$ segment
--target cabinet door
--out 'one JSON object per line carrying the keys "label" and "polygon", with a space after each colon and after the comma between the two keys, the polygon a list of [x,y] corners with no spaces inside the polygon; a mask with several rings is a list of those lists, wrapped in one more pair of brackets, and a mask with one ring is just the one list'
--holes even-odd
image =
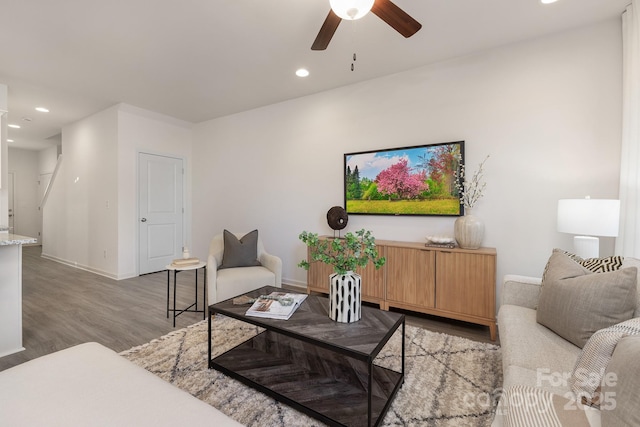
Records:
{"label": "cabinet door", "polygon": [[[384,266],[378,269],[376,269],[373,263],[369,262],[365,267],[356,269],[356,273],[360,274],[362,278],[362,293],[363,297],[368,297],[381,300],[384,299]],[[379,256],[385,256],[385,247],[380,246],[376,246]]]}
{"label": "cabinet door", "polygon": [[425,307],[434,308],[434,301],[435,251],[410,248],[387,246],[386,250],[387,260],[387,281],[386,300]]}
{"label": "cabinet door", "polygon": [[436,262],[436,307],[439,309],[491,319],[495,317],[495,256],[491,255],[457,252],[449,252],[443,251],[437,253]]}
{"label": "cabinet door", "polygon": [[308,287],[317,290],[322,290],[328,293],[329,291],[329,276],[334,273],[333,267],[321,262],[317,261],[315,262],[311,262],[308,272],[307,279]]}

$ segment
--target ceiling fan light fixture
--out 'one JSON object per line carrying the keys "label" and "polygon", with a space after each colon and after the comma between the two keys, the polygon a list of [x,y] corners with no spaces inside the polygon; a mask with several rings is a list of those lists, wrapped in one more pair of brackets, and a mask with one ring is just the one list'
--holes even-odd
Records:
{"label": "ceiling fan light fixture", "polygon": [[369,12],[373,6],[375,0],[330,0],[330,5],[333,12],[341,18],[347,20],[356,20],[361,18]]}

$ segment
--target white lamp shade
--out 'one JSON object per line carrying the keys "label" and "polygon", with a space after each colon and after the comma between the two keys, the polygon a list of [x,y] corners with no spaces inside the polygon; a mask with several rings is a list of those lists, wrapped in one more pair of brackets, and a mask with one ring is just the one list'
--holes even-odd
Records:
{"label": "white lamp shade", "polygon": [[330,0],[330,5],[335,14],[341,18],[347,20],[354,20],[359,19],[366,15],[371,9],[375,0]]}
{"label": "white lamp shade", "polygon": [[565,233],[592,236],[604,236],[613,237],[618,236],[619,230],[620,200],[604,199],[563,199],[558,201],[557,230]]}

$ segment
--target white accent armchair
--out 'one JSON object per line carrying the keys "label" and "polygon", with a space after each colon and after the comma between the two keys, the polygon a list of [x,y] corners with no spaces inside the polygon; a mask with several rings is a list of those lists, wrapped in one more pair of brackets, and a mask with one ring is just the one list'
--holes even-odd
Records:
{"label": "white accent armchair", "polygon": [[[239,267],[219,269],[223,259],[224,249],[224,241],[223,234],[218,234],[211,240],[207,264],[207,283],[208,305],[222,301],[265,286],[281,287],[282,262],[280,258],[266,252],[260,236],[258,236],[257,247],[257,257],[262,266]],[[240,239],[245,233],[232,233]]]}

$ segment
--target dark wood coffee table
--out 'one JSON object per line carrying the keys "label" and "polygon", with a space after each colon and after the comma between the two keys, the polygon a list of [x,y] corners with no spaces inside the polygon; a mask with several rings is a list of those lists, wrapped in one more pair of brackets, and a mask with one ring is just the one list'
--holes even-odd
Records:
{"label": "dark wood coffee table", "polygon": [[[235,379],[332,426],[376,426],[380,424],[404,379],[405,318],[403,314],[379,310],[363,305],[361,321],[349,324],[333,322],[327,315],[328,301],[325,297],[309,295],[288,321],[244,316],[249,305],[234,305],[231,299],[209,306],[209,325],[208,368],[218,370]],[[216,312],[264,328],[263,332],[212,360],[211,318]],[[400,325],[402,329],[401,373],[375,365],[373,361]],[[284,290],[275,287],[265,287],[244,295],[254,297]]]}

